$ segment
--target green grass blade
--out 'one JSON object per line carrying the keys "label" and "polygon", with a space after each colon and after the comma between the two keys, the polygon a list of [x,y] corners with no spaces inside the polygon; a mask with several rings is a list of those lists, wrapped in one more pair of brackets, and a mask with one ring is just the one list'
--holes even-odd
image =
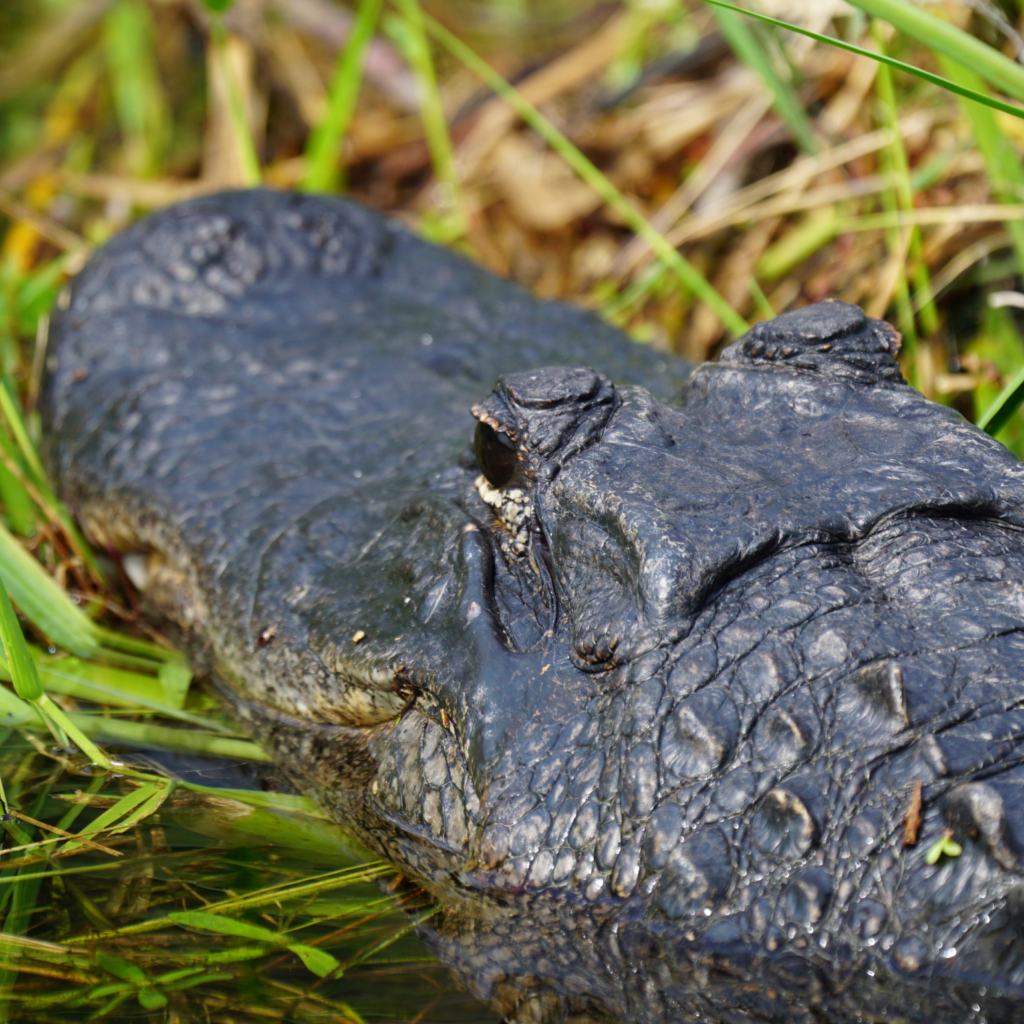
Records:
{"label": "green grass blade", "polygon": [[1024,368],[1022,368],[992,403],[976,420],[976,425],[981,429],[994,436],[1005,426],[1024,401]]}
{"label": "green grass blade", "polygon": [[423,16],[428,32],[450,53],[510,105],[523,120],[548,143],[577,174],[586,183],[598,194],[677,276],[684,286],[712,309],[729,331],[735,335],[745,333],[748,325],[697,270],[639,213],[625,196],[549,121],[512,86],[465,44],[430,16]]}
{"label": "green grass blade", "polygon": [[345,139],[353,116],[361,84],[366,53],[377,25],[383,0],[361,0],[349,40],[339,58],[329,93],[327,112],[310,136],[305,153],[306,169],[301,187],[304,192],[331,192],[339,187],[341,175],[339,164]]}
{"label": "green grass blade", "polygon": [[0,500],[12,531],[22,536],[33,536],[37,532],[36,515],[37,506],[29,494],[21,478],[25,473],[18,473],[17,460],[13,441],[0,429]]}
{"label": "green grass blade", "polygon": [[[133,656],[131,663],[141,668],[144,662],[147,668],[154,668],[149,662],[177,666],[176,672],[189,671],[184,655],[178,651],[157,645],[152,642],[118,632],[93,623],[93,632],[95,639],[107,649]],[[176,685],[182,685],[180,677]],[[129,664],[128,660],[118,663]]]}
{"label": "green grass blade", "polygon": [[388,947],[406,934],[412,931],[427,920],[441,911],[440,905],[429,909],[414,919],[402,929],[398,930],[379,942],[363,950],[345,965],[347,969],[369,959]]}
{"label": "green grass blade", "polygon": [[284,937],[272,930],[233,918],[202,911],[180,911],[167,914],[168,919],[182,926],[210,931],[221,934],[250,939],[259,942],[266,942],[279,945]]}
{"label": "green grass blade", "polygon": [[298,956],[309,970],[322,978],[339,970],[341,965],[337,959],[322,950],[293,941],[289,935],[277,932],[236,919],[202,911],[169,912],[167,918],[179,925],[286,947]]}
{"label": "green grass blade", "polygon": [[250,189],[261,185],[262,177],[259,159],[239,85],[227,55],[227,36],[221,17],[216,13],[210,22],[211,42],[227,94],[229,116],[244,185]]}
{"label": "green grass blade", "polygon": [[812,125],[792,86],[777,74],[767,54],[745,21],[735,12],[720,7],[713,13],[723,35],[736,55],[758,75],[774,96],[775,110],[788,126],[799,146],[805,153],[814,154],[818,149]]}
{"label": "green grass blade", "polygon": [[[879,67],[876,79],[876,89],[884,126],[889,129],[891,140],[883,152],[894,184],[891,206],[906,211],[914,208],[914,192],[907,155],[899,125],[899,109],[891,67],[883,63]],[[932,289],[927,267],[923,259],[920,229],[913,226],[907,248],[912,278],[917,294],[924,298],[920,313],[921,327],[926,335],[935,335],[939,325],[938,312],[931,297]],[[897,287],[897,299],[902,332],[909,347],[907,353],[908,361],[912,361],[917,340],[916,324],[907,280],[906,267],[902,267]],[[891,251],[903,245],[899,230],[889,233],[889,245]],[[874,37],[880,53],[885,53],[885,41],[880,31],[874,31]]]}
{"label": "green grass blade", "polygon": [[173,780],[169,780],[162,787],[158,784],[150,784],[155,787],[153,792],[135,808],[121,821],[114,827],[110,829],[111,833],[117,833],[124,832],[140,821],[157,811],[174,789],[176,784]]}
{"label": "green grass blade", "polygon": [[40,722],[37,712],[32,703],[23,700],[15,694],[10,692],[6,687],[0,686],[0,726],[5,727],[17,726]]}
{"label": "green grass blade", "polygon": [[819,250],[836,236],[841,214],[836,206],[826,206],[810,213],[796,226],[765,251],[755,266],[755,274],[758,279],[772,284],[780,279]]}
{"label": "green grass blade", "polygon": [[46,572],[37,560],[22,547],[6,528],[0,525],[0,580],[22,612],[37,629],[59,646],[80,656],[88,657],[97,653],[100,647],[94,637],[91,622],[82,611]]}
{"label": "green grass blade", "polygon": [[[126,817],[134,810],[152,799],[155,794],[161,794],[165,787],[157,783],[145,783],[120,798],[117,803],[102,813],[88,825],[87,831],[91,837],[105,830],[115,828],[117,822]],[[64,853],[82,845],[74,840],[70,840],[60,848],[59,852]]]}
{"label": "green grass blade", "polygon": [[119,979],[134,984],[143,985],[147,984],[149,980],[141,968],[122,959],[98,950],[95,955],[96,962],[106,971]]}
{"label": "green grass blade", "polygon": [[44,690],[35,664],[31,657],[20,626],[5,587],[0,581],[0,636],[16,693],[23,700],[37,702],[44,696]]}
{"label": "green grass blade", "polygon": [[340,976],[341,972],[341,964],[335,957],[318,948],[296,943],[291,943],[286,946],[291,952],[295,953],[307,968],[313,973],[322,978],[329,975]]}
{"label": "green grass blade", "polygon": [[[702,2],[739,13],[766,23],[801,34],[822,43],[875,60],[939,86],[946,90],[1020,118],[1024,119],[1024,110],[1012,104],[961,86],[949,79],[888,56],[869,50],[834,37],[824,35],[753,11],[740,8],[723,0],[702,0]],[[972,41],[986,51],[999,57],[1013,68],[1018,67],[1014,63],[978,41],[947,25],[950,30]],[[1024,99],[1024,86],[1019,94],[1013,91],[1014,96]],[[1020,75],[1024,79],[1024,68],[1018,68]],[[865,4],[859,2],[855,5],[866,9]]]}
{"label": "green grass blade", "polygon": [[104,40],[114,102],[120,124],[128,164],[135,175],[146,176],[158,171],[170,139],[170,122],[166,98],[158,75],[153,16],[149,6],[136,0],[120,0],[105,17]]}
{"label": "green grass blade", "polygon": [[[157,698],[161,694],[159,677],[130,673],[123,673],[106,665],[83,661],[70,657],[55,657],[29,644],[29,651],[38,668],[45,690],[95,702],[128,708],[137,711],[149,711],[217,733],[235,734],[235,730],[217,720],[181,710],[179,702],[167,703]],[[10,681],[10,671],[5,661],[0,657],[0,679]],[[108,652],[102,651],[99,656],[106,658]],[[0,713],[0,724],[4,721]]]}
{"label": "green grass blade", "polygon": [[[32,915],[36,911],[41,882],[27,865],[22,865],[13,875],[7,870],[0,875],[5,882],[11,881],[9,904],[2,931],[9,936],[23,936],[28,930]],[[15,971],[0,971],[0,1022],[8,1018],[8,1007],[15,975]],[[49,782],[44,783],[37,791],[29,809],[29,815],[36,818],[40,817],[49,798],[53,779]],[[18,845],[30,843],[33,837],[31,833],[23,829],[14,822],[6,822],[5,826],[15,837]],[[15,949],[15,955],[9,959],[16,962],[18,953]],[[25,946],[20,952],[25,953]]]}
{"label": "green grass blade", "polygon": [[419,89],[423,127],[439,187],[450,192],[441,205],[450,209],[460,223],[460,232],[464,230],[460,181],[448,127],[439,91],[425,26],[425,17],[418,0],[394,0],[396,8],[401,12],[402,20],[390,22],[395,40],[400,47],[416,78]]}
{"label": "green grass blade", "polygon": [[204,786],[198,783],[182,782],[182,787],[190,791],[219,798],[230,799],[256,807],[308,815],[315,818],[328,819],[326,813],[319,809],[311,799],[300,795],[279,793],[270,791],[246,790]]}
{"label": "green grass blade", "polygon": [[30,439],[18,407],[5,382],[0,389],[0,406],[24,458],[29,467],[35,482],[45,481],[46,475],[34,446]]}
{"label": "green grass blade", "polygon": [[73,657],[55,657],[34,647],[30,647],[30,652],[37,664],[46,690],[82,699],[121,707],[140,708],[174,712],[182,709],[184,695],[176,684],[165,687],[159,675],[147,675]]}
{"label": "green grass blade", "polygon": [[600,316],[619,327],[628,311],[659,286],[669,269],[665,262],[657,262],[642,271],[626,288],[609,298],[600,308]]}
{"label": "green grass blade", "polygon": [[1018,100],[1024,101],[1024,68],[989,45],[906,0],[850,0],[852,5],[873,16],[887,21],[906,34],[927,46],[972,68],[984,78]]}
{"label": "green grass blade", "polygon": [[[27,476],[35,489],[42,509],[48,520],[61,528],[75,552],[88,567],[96,579],[102,578],[93,553],[82,537],[65,506],[54,495],[38,454],[30,437],[20,410],[5,381],[0,381],[0,409],[14,438],[28,472]],[[9,464],[8,469],[16,470],[18,466]]]}
{"label": "green grass blade", "polygon": [[[961,100],[962,107],[973,127],[976,142],[985,162],[989,179],[995,192],[1003,202],[1019,202],[1024,195],[1024,171],[1018,154],[999,126],[992,110],[982,104]],[[983,93],[986,87],[975,71],[940,53],[939,61],[947,77],[965,87]],[[1024,223],[1017,221],[1006,224],[1018,261],[1018,274],[1024,274]]]}
{"label": "green grass blade", "polygon": [[777,315],[770,302],[757,280],[756,276],[750,274],[749,281],[749,291],[754,301],[758,314],[766,319],[772,319]]}
{"label": "green grass blade", "polygon": [[[167,650],[150,643],[123,636],[95,624],[1,523],[0,525],[0,579],[21,611],[37,629],[59,647],[81,658],[100,658],[115,664],[151,672],[156,676],[140,676],[136,673],[116,674],[113,670],[72,661],[62,666],[68,682],[57,681],[54,690],[70,693],[69,687],[91,682],[100,687],[107,686],[105,697],[132,694],[131,703],[162,711],[181,709],[192,675],[180,653]],[[142,657],[104,649],[103,642],[146,655]],[[51,671],[60,676],[62,668],[54,666]]]}
{"label": "green grass blade", "polygon": [[184,657],[170,659],[163,663],[158,670],[157,678],[164,695],[166,703],[179,710],[183,707],[194,675]]}
{"label": "green grass blade", "polygon": [[46,695],[35,663],[32,657],[6,590],[0,581],[0,632],[7,665],[17,695],[24,700],[33,702],[45,717],[48,725],[55,726],[54,732],[59,742],[63,743],[68,735],[94,763],[109,767],[109,762],[98,748],[93,744],[69,721],[61,710]]}
{"label": "green grass blade", "polygon": [[[267,762],[272,759],[255,743],[212,733],[155,725],[150,723],[86,714],[71,714],[71,721],[84,733],[110,742],[148,749],[197,753],[209,757],[220,757],[251,761]],[[2,694],[5,690],[0,693],[0,724],[19,724],[6,717]],[[15,716],[22,709],[14,708]]]}
{"label": "green grass blade", "polygon": [[[886,229],[886,241],[890,258],[900,257],[892,297],[895,302],[897,325],[902,335],[902,350],[910,384],[916,388],[920,385],[918,359],[918,332],[906,274],[906,264],[909,257],[913,228],[901,228],[894,226]],[[904,213],[913,207],[913,195],[907,179],[909,171],[904,167],[906,160],[901,137],[891,135],[889,144],[880,151],[880,166],[889,184],[880,195],[881,204],[886,213]],[[898,114],[891,68],[881,63],[875,85],[882,116],[882,123],[892,131],[894,125],[898,125]],[[879,31],[874,31],[875,41],[880,53],[884,53],[884,41]]]}
{"label": "green grass blade", "polygon": [[35,703],[48,720],[48,724],[55,725],[60,732],[66,735],[93,763],[108,768],[112,766],[102,751],[81,732],[68,717],[47,695],[43,694]]}

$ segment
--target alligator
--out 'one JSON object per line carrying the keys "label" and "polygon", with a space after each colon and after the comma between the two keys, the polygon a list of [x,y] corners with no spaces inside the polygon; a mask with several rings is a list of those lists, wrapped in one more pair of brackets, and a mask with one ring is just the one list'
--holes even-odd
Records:
{"label": "alligator", "polygon": [[419,240],[393,220],[345,200],[252,190],[200,198],[151,215],[103,246],[60,299],[53,320],[41,409],[48,465],[92,541],[131,560],[148,608],[173,626],[196,666],[297,786],[445,907],[420,932],[474,993],[511,1021],[913,1022],[1022,1021],[1024,1016],[1024,466],[1001,444],[907,386],[898,367],[899,333],[841,301],[817,304],[756,325],[712,363],[696,367],[633,342],[589,312],[537,299],[459,256]]}

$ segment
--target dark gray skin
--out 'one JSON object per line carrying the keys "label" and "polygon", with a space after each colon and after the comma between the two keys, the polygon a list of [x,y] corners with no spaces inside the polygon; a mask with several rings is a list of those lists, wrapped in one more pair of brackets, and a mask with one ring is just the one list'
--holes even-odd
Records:
{"label": "dark gray skin", "polygon": [[[843,303],[818,305],[759,326],[698,370],[638,346],[585,312],[542,302],[348,202],[259,192],[203,198],[150,217],[107,245],[80,275],[54,321],[43,408],[49,459],[63,492],[96,543],[150,556],[146,600],[179,629],[197,662],[289,775],[364,842],[436,894],[448,908],[427,939],[478,994],[514,1020],[1011,1021],[1024,1017],[1024,466],[1001,445],[906,386],[897,367],[898,334]],[[964,853],[927,866],[925,854],[948,829]],[[920,783],[921,820],[906,846],[904,826]],[[483,464],[499,487],[487,485],[473,456],[474,409]]]}

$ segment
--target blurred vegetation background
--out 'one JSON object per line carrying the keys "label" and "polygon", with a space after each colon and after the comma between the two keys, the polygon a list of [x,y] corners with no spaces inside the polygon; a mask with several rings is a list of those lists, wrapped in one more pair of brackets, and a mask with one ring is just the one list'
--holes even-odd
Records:
{"label": "blurred vegetation background", "polygon": [[[3,369],[15,386],[28,386],[39,313],[92,248],[148,210],[210,190],[256,185],[348,192],[544,295],[593,305],[644,342],[704,360],[747,322],[833,295],[893,320],[904,334],[906,376],[927,395],[975,418],[1024,363],[1018,327],[1024,123],[874,61],[694,0],[431,0],[362,0],[350,7],[331,0],[6,0],[0,8],[0,202]],[[980,75],[927,43],[927,32],[900,32],[865,11],[915,7],[906,0],[849,5],[841,0],[749,0],[758,11],[899,58],[985,92]],[[1019,0],[928,0],[915,8],[960,29],[1015,61],[1021,49]],[[514,87],[558,133],[567,150],[523,120],[481,80],[479,64]],[[658,255],[635,232],[638,216],[669,242]],[[622,199],[616,203],[574,164],[571,149]],[[1023,453],[1024,432],[1013,422],[999,436]],[[682,255],[694,276],[663,254]],[[705,283],[725,301],[709,303]]]}
{"label": "blurred vegetation background", "polygon": [[[408,933],[437,908],[359,850],[265,765],[266,758],[192,682],[185,662],[141,618],[131,579],[114,552],[91,552],[45,476],[35,415],[53,302],[95,248],[147,211],[209,191],[254,186],[350,194],[543,295],[588,305],[644,343],[702,361],[755,321],[834,295],[899,326],[905,376],[929,398],[955,407],[1024,457],[1024,287],[1024,74],[1021,0],[741,0],[761,21],[716,0],[88,0],[0,1],[0,579],[21,618],[0,598],[0,774],[0,1020],[52,1020],[484,1020],[488,1012],[452,991]],[[401,917],[370,883],[381,878],[407,914]]]}

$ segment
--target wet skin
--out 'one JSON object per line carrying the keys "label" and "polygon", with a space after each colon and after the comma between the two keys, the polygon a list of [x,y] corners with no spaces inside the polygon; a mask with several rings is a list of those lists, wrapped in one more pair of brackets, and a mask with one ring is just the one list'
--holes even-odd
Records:
{"label": "wet skin", "polygon": [[[1005,448],[902,382],[896,332],[841,303],[819,305],[760,326],[698,370],[640,347],[584,312],[542,302],[350,203],[256,192],[209,197],[156,214],[108,244],[80,275],[54,321],[42,411],[49,459],[60,487],[96,543],[146,558],[144,597],[153,613],[175,625],[197,665],[292,778],[374,849],[431,889],[450,910],[424,937],[473,989],[514,1020],[944,1021],[1021,1019],[1024,978],[1024,467]],[[929,866],[925,854],[948,830],[964,852]]]}

